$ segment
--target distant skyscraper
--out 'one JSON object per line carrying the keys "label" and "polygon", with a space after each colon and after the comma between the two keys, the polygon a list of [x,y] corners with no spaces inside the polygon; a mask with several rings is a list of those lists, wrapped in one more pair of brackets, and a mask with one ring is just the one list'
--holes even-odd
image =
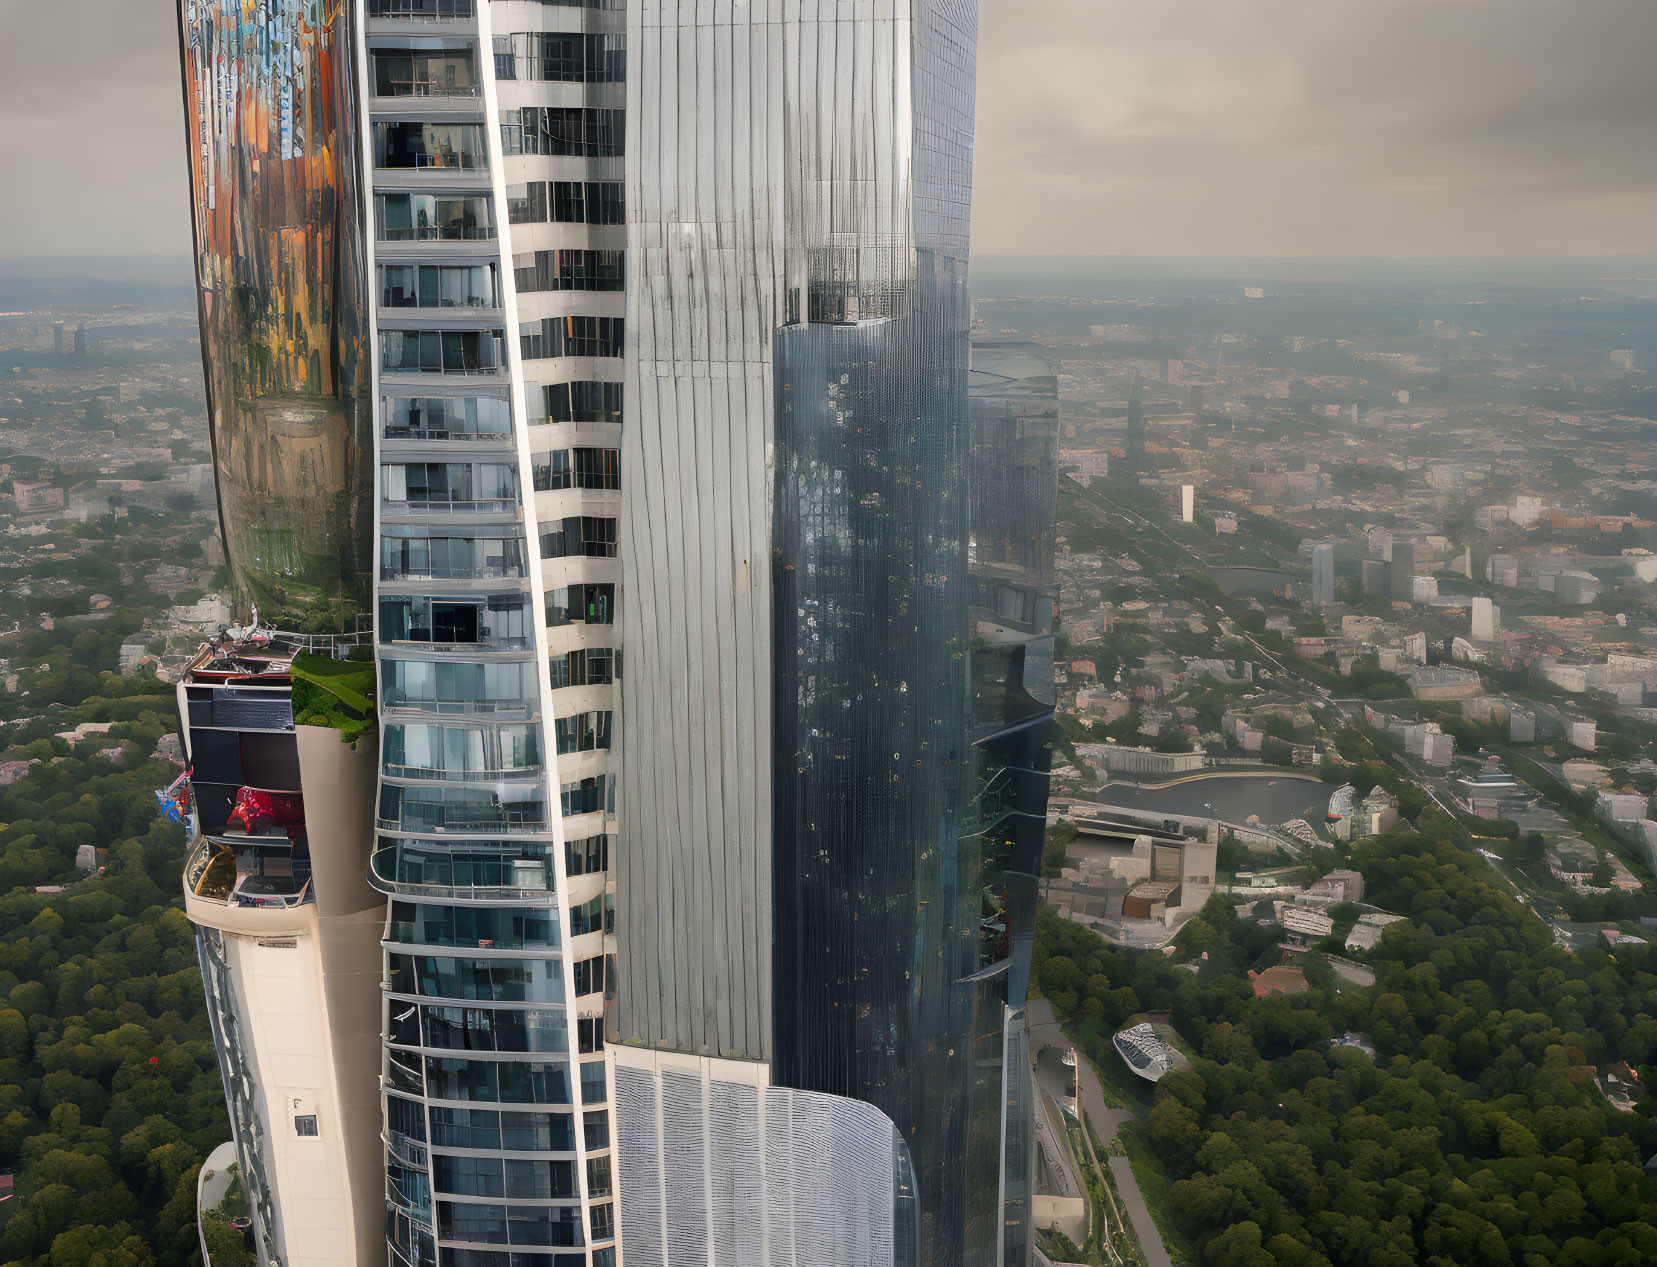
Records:
{"label": "distant skyscraper", "polygon": [[1362,592],[1365,598],[1382,597],[1389,597],[1391,592],[1391,564],[1374,559],[1362,560],[1361,571]]}
{"label": "distant skyscraper", "polygon": [[54,355],[60,359],[65,355],[65,327],[64,323],[59,322],[52,325],[54,349]]}
{"label": "distant skyscraper", "polygon": [[1312,556],[1312,602],[1319,604],[1330,604],[1334,602],[1335,584],[1335,553],[1333,544],[1318,544],[1313,547]]}
{"label": "distant skyscraper", "polygon": [[1392,545],[1390,583],[1391,593],[1394,598],[1400,601],[1411,602],[1414,596],[1413,588],[1415,547],[1413,543],[1394,541]]}
{"label": "distant skyscraper", "polygon": [[1195,488],[1191,485],[1182,485],[1181,490],[1181,522],[1188,524],[1194,522]]}
{"label": "distant skyscraper", "polygon": [[1496,607],[1491,599],[1483,597],[1475,597],[1472,602],[1471,619],[1471,636],[1476,641],[1489,641],[1494,639],[1500,628],[1500,609]]}
{"label": "distant skyscraper", "polygon": [[1146,441],[1143,408],[1143,390],[1138,374],[1131,375],[1131,382],[1127,408],[1126,454],[1128,471],[1135,474],[1143,472],[1146,468]]}
{"label": "distant skyscraper", "polygon": [[1036,358],[1002,349],[984,363],[980,421],[968,426],[967,263],[976,7],[958,0],[849,0],[831,14],[753,5],[722,10],[718,29],[686,5],[630,19],[628,230],[631,258],[621,549],[627,664],[622,688],[617,1010],[612,1044],[624,1251],[629,1267],[1023,1263],[1029,1248],[1027,1094],[1021,1024],[1045,798],[1051,595],[1047,499],[1054,471],[1053,379]]}
{"label": "distant skyscraper", "polygon": [[74,336],[74,355],[78,358],[84,359],[88,353],[88,336],[86,327],[84,323],[77,326]]}

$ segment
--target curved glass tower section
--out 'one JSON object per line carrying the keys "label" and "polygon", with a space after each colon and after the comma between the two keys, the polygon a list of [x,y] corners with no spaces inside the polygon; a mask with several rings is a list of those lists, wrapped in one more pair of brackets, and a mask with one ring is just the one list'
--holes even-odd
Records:
{"label": "curved glass tower section", "polygon": [[180,0],[198,297],[210,426],[226,553],[241,597],[265,610],[341,602],[348,617],[367,610],[371,599],[372,481],[363,192],[358,152],[355,8],[354,4]]}

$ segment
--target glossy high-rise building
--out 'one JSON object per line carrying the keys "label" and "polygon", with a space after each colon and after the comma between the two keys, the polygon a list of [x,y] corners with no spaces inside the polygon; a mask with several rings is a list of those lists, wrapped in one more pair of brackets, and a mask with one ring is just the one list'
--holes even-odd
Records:
{"label": "glossy high-rise building", "polygon": [[[608,1079],[602,1050],[613,910],[609,866],[616,801],[612,756],[623,319],[624,16],[618,5],[494,0],[180,0],[204,351],[223,529],[243,619],[257,607],[263,630],[192,668],[187,734],[196,748],[190,912],[204,926],[204,957],[236,1142],[255,1208],[254,1239],[264,1263],[405,1263],[415,1267],[609,1267],[616,1259]],[[315,678],[366,704],[372,726],[347,745],[300,701]],[[343,688],[354,643],[378,668],[371,704]],[[332,627],[341,638],[268,637],[272,629]]]}
{"label": "glossy high-rise building", "polygon": [[[242,610],[270,625],[340,630],[334,639],[254,636],[194,665],[184,698],[196,777],[190,883],[236,1136],[265,1263],[390,1263],[410,1267],[607,1267],[616,1263],[1022,1265],[1029,1255],[1031,1091],[1022,1025],[1045,807],[1051,714],[1056,380],[1033,348],[969,345],[968,247],[976,12],[971,0],[181,0],[203,334],[224,533]],[[374,660],[373,701],[352,694],[349,654]]]}
{"label": "glossy high-rise building", "polygon": [[[629,1264],[1022,1264],[1028,1249],[1028,1075],[1021,1018],[1045,807],[1050,717],[1055,408],[1022,368],[980,398],[982,429],[969,421],[968,217],[971,189],[977,7],[968,0],[893,0],[695,5],[670,1],[629,6],[627,438],[622,450],[621,566],[625,663],[619,715],[618,999],[611,1036],[624,1251]],[[1017,493],[1031,514],[974,515]]]}

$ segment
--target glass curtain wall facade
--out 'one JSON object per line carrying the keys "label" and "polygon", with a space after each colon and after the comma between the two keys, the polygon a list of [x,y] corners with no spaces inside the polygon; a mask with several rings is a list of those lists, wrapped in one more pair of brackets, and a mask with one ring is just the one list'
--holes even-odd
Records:
{"label": "glass curtain wall facade", "polygon": [[[628,427],[621,534],[627,665],[621,688],[620,994],[613,1039],[624,1241],[629,1263],[714,1262],[999,1264],[1026,1262],[1028,1210],[1028,1180],[1002,1173],[1028,1156],[1016,1118],[1029,1097],[1008,1084],[1028,970],[1051,726],[1051,529],[1014,522],[1020,511],[1052,512],[1054,419],[1008,436],[969,420],[968,257],[976,7],[965,0],[855,0],[835,5],[733,7],[709,22],[690,4],[641,7],[630,15]],[[976,469],[1019,449],[1016,490]],[[1028,502],[977,530],[976,511],[1015,491]],[[700,1157],[751,1156],[734,1177]],[[832,1181],[811,1184],[812,1157],[831,1159]]]}
{"label": "glass curtain wall facade", "polygon": [[624,261],[620,192],[626,63],[622,13],[606,6],[515,0],[365,0],[363,151],[369,163],[379,571],[376,586],[382,746],[373,881],[391,900],[384,941],[384,1103],[387,1230],[393,1262],[421,1267],[608,1267],[616,1261],[608,1087],[602,1044],[615,911],[608,870],[615,820],[613,737]]}
{"label": "glass curtain wall facade", "polygon": [[1037,346],[1022,343],[978,342],[973,347],[970,392],[970,541],[972,793],[966,816],[966,851],[981,857],[978,969],[975,975],[975,1076],[969,1132],[969,1237],[974,1244],[999,1243],[999,1260],[984,1254],[980,1261],[1003,1264],[1027,1263],[1033,1236],[1031,1201],[1035,1101],[1032,1094],[1025,1015],[1048,798],[1055,691],[1053,638],[1058,591],[1055,563],[1059,423],[1057,374]]}

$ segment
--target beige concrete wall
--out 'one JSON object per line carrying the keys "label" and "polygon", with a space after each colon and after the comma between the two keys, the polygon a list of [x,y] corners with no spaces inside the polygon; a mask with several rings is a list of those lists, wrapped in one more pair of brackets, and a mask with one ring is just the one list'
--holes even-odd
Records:
{"label": "beige concrete wall", "polygon": [[382,1110],[379,1083],[381,1056],[381,941],[385,919],[385,897],[369,885],[366,876],[373,846],[378,740],[372,731],[348,746],[332,728],[297,727],[299,756],[318,916],[318,956],[331,1076],[342,1138],[345,1187],[349,1200],[348,1238],[360,1266],[384,1261],[384,1161],[381,1140]]}

